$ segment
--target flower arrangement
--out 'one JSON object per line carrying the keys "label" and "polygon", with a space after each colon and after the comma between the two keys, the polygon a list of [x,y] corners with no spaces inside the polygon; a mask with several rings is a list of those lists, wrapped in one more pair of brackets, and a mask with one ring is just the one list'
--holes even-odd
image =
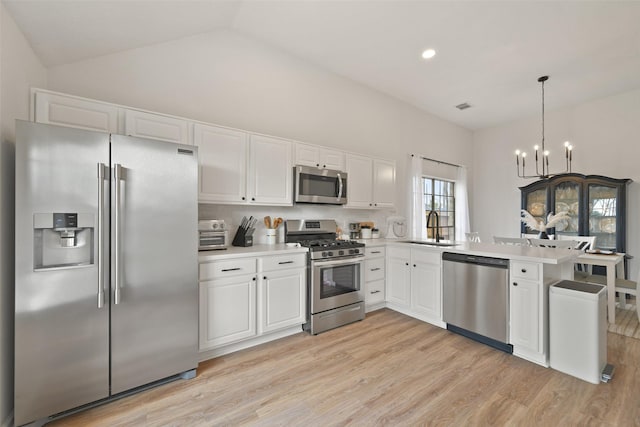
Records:
{"label": "flower arrangement", "polygon": [[549,213],[546,219],[546,223],[542,220],[537,219],[526,210],[521,210],[521,221],[529,228],[537,231],[546,233],[546,230],[550,229],[557,225],[561,221],[570,219],[568,212],[564,211],[554,215],[553,212]]}

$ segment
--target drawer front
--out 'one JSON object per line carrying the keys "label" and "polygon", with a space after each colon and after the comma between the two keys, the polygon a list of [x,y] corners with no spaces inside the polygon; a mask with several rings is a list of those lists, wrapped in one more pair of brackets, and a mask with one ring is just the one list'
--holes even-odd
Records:
{"label": "drawer front", "polygon": [[538,281],[539,277],[539,265],[535,263],[520,262],[516,261],[511,261],[511,273],[512,277],[531,280]]}
{"label": "drawer front", "polygon": [[385,257],[385,247],[380,246],[378,247],[365,247],[365,254],[367,258]]}
{"label": "drawer front", "polygon": [[375,258],[377,259],[365,260],[365,280],[366,282],[384,279],[385,275],[385,258]]}
{"label": "drawer front", "polygon": [[306,253],[297,253],[295,254],[288,254],[273,256],[263,257],[261,258],[262,266],[261,271],[267,271],[280,270],[294,268],[306,268]]}
{"label": "drawer front", "polygon": [[380,280],[378,281],[368,282],[366,285],[365,304],[369,305],[383,302],[385,298],[384,293],[384,280]]}
{"label": "drawer front", "polygon": [[250,258],[241,258],[229,260],[224,260],[205,263],[201,263],[199,266],[199,280],[206,280],[237,276],[237,275],[256,274],[257,269],[255,256]]}

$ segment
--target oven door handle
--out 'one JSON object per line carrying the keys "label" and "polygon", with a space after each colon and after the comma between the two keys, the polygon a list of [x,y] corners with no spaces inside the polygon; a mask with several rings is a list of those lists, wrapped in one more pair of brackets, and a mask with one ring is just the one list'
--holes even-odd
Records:
{"label": "oven door handle", "polygon": [[354,257],[345,257],[338,260],[328,260],[326,261],[312,260],[313,267],[338,266],[336,265],[360,264],[364,263],[364,256],[358,256]]}

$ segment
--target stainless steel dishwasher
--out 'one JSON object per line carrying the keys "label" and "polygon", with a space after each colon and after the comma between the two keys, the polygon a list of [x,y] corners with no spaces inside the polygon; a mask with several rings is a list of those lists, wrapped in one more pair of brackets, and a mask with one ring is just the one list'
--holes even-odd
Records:
{"label": "stainless steel dishwasher", "polygon": [[444,320],[447,324],[447,329],[507,352],[512,353],[514,348],[508,343],[509,328],[509,289],[508,285],[509,267],[509,260],[503,259],[444,252],[442,257],[443,261],[443,290]]}

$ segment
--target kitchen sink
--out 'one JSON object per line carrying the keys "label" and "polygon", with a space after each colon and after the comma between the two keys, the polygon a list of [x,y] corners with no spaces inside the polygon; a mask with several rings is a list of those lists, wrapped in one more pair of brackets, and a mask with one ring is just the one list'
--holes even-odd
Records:
{"label": "kitchen sink", "polygon": [[418,244],[427,246],[442,247],[451,247],[459,245],[461,243],[445,242],[426,241],[416,240],[406,240],[404,241],[400,241],[400,243],[405,243]]}

